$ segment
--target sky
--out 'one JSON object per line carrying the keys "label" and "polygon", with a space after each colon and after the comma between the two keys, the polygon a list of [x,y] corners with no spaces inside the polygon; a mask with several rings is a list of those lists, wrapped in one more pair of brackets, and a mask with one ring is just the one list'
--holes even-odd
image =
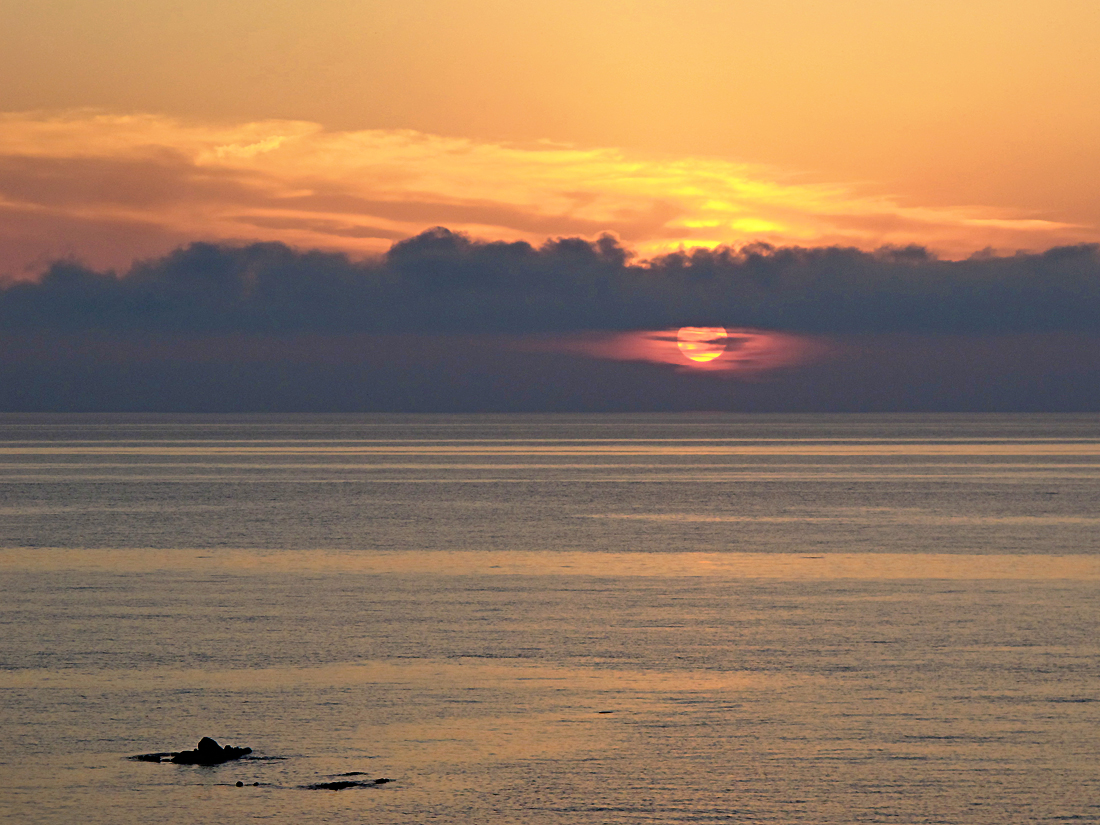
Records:
{"label": "sky", "polygon": [[[1095,245],[1100,239],[1100,6],[1092,2],[973,2],[556,0],[552,2],[300,0],[40,0],[32,4],[0,0],[0,264],[2,409],[1096,409]],[[730,330],[724,354],[712,362],[686,359],[675,341],[680,326],[722,326]]]}

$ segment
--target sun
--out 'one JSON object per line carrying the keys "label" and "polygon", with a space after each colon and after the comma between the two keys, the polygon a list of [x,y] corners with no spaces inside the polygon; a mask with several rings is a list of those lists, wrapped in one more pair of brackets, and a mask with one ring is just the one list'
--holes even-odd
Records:
{"label": "sun", "polygon": [[714,360],[725,352],[727,341],[727,333],[724,327],[682,327],[677,334],[677,341],[680,351],[689,359],[696,362],[706,362]]}

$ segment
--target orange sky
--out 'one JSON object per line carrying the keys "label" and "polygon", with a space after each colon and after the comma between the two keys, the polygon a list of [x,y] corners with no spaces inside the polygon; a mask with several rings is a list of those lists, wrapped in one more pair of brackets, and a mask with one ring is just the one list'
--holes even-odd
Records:
{"label": "orange sky", "polygon": [[498,0],[367,2],[360,0],[188,0],[41,0],[0,10],[0,228],[0,273],[26,278],[59,254],[115,267],[193,239],[275,239],[361,254],[385,249],[391,241],[439,223],[483,237],[541,239],[613,231],[644,255],[685,244],[844,243],[863,247],[918,242],[955,258],[990,245],[1002,251],[1100,239],[1100,152],[1100,5],[1093,2],[954,2],[661,0],[563,0],[517,3]]}

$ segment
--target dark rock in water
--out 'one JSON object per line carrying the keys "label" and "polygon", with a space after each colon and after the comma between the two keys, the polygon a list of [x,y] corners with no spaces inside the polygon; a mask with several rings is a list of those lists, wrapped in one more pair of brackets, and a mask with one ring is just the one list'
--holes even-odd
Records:
{"label": "dark rock in water", "polygon": [[251,748],[239,748],[231,746],[222,747],[214,740],[208,737],[203,737],[195,750],[179,752],[166,752],[135,755],[129,758],[136,761],[161,762],[169,762],[179,764],[214,765],[241,758],[252,753]]}
{"label": "dark rock in water", "polygon": [[162,752],[156,753],[141,754],[128,757],[131,761],[163,762],[170,761],[176,754],[173,752]]}
{"label": "dark rock in water", "polygon": [[237,781],[235,784],[236,787],[243,787],[244,785],[245,784],[241,781]]}
{"label": "dark rock in water", "polygon": [[331,790],[335,791],[355,787],[360,787],[370,783],[359,781],[347,780],[317,783],[304,786],[306,789],[325,790]]}
{"label": "dark rock in water", "polygon": [[214,765],[241,758],[251,753],[251,748],[239,748],[231,746],[222,747],[214,740],[208,737],[203,737],[195,750],[175,753],[170,761],[177,764]]}
{"label": "dark rock in water", "polygon": [[[387,778],[379,778],[379,779],[363,781],[349,780],[343,780],[317,783],[303,786],[305,789],[322,790],[331,790],[335,791],[355,787],[372,787],[382,785],[393,781]],[[346,775],[353,775],[359,771],[352,774],[343,774]]]}

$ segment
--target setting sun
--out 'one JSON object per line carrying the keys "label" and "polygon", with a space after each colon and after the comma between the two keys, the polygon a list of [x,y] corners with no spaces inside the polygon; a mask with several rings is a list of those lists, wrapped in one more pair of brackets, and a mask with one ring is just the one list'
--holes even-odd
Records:
{"label": "setting sun", "polygon": [[677,343],[680,351],[690,360],[696,362],[709,362],[719,357],[725,351],[727,343],[727,333],[724,327],[684,327],[677,332]]}

